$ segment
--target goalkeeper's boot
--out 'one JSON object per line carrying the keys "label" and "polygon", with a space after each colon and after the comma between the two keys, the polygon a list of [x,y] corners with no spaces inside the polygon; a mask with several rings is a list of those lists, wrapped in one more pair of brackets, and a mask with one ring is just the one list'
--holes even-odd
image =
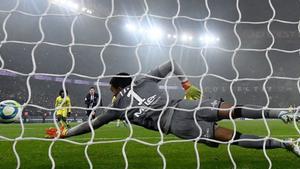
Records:
{"label": "goalkeeper's boot", "polygon": [[49,127],[51,128],[46,129],[46,136],[44,137],[49,138],[57,138],[55,137],[64,138],[66,136],[68,129],[63,126],[59,128],[60,131],[57,130],[57,128]]}
{"label": "goalkeeper's boot", "polygon": [[285,123],[290,123],[294,121],[294,117],[297,122],[300,120],[300,115],[299,113],[295,114],[294,112],[281,111],[279,114],[279,118]]}
{"label": "goalkeeper's boot", "polygon": [[54,138],[55,136],[53,135],[56,135],[57,129],[52,127],[51,127],[47,129],[46,128],[46,133],[45,138]]}
{"label": "goalkeeper's boot", "polygon": [[293,139],[290,138],[286,140],[285,141],[283,144],[285,148],[289,151],[293,152],[296,156],[300,157],[300,148],[298,144],[300,143],[297,141],[296,140],[296,144],[294,140],[293,142]]}

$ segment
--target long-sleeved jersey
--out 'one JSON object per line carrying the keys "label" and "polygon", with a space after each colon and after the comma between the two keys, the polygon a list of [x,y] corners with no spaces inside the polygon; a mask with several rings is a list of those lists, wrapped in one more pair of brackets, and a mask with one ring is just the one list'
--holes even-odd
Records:
{"label": "long-sleeved jersey", "polygon": [[[166,107],[171,107],[175,105],[180,100],[168,100],[165,90],[160,90],[159,87],[158,82],[172,71],[172,62],[170,61],[166,63],[149,72],[147,75],[135,81],[130,85],[126,87],[120,91],[112,105],[110,106],[102,113],[92,121],[93,127],[97,128],[116,119],[120,119],[125,120],[127,115],[129,122],[152,130],[158,130],[158,122],[159,116],[163,113],[161,120],[161,127],[165,133],[167,132],[171,115],[170,111],[172,111]],[[67,136],[82,134],[90,131],[90,128],[87,122],[73,128],[69,130]],[[179,76],[178,77],[181,82],[187,80],[181,68],[174,61],[174,74]]]}
{"label": "long-sleeved jersey", "polygon": [[[92,108],[96,106],[98,101],[99,97],[98,93],[96,93],[93,95],[92,95],[88,93],[85,98],[85,103],[87,107],[88,108]],[[102,106],[102,100],[101,98],[99,106]]]}

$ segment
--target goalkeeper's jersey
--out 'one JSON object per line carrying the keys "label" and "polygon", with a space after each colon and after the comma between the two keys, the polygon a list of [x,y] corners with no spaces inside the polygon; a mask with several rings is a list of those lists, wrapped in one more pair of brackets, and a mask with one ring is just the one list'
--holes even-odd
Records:
{"label": "goalkeeper's jersey", "polygon": [[[145,127],[145,128],[153,130],[158,130],[158,120],[161,114],[160,127],[164,133],[168,133],[170,125],[174,110],[172,107],[176,107],[176,105],[181,99],[172,100],[168,99],[166,91],[159,89],[158,82],[162,79],[173,70],[174,74],[178,76],[178,78],[181,82],[187,80],[183,72],[179,66],[175,62],[172,66],[171,61],[163,64],[152,70],[139,80],[135,81],[132,86],[130,85],[126,87],[118,93],[117,97],[113,101],[112,105],[106,107],[104,111],[92,121],[94,128],[98,128],[114,120],[119,119],[125,120],[127,116],[130,123]],[[67,136],[77,135],[89,132],[91,128],[89,122],[85,122],[69,130]]]}
{"label": "goalkeeper's jersey", "polygon": [[[97,123],[97,128],[116,119],[126,120],[126,112],[129,121],[134,124],[153,130],[158,130],[158,120],[162,112],[163,113],[160,122],[160,126],[164,133],[168,133],[169,127],[174,109],[168,107],[175,107],[180,100],[174,100],[167,99],[167,94],[165,90],[160,90],[158,83],[159,82],[169,74],[172,70],[171,62],[170,61],[165,64],[161,65],[147,73],[148,74],[133,83],[133,86],[130,85],[126,87],[121,91],[119,93],[111,108],[106,109],[100,116],[96,118],[95,123]],[[174,74],[178,75],[178,77],[181,81],[185,80],[184,74],[180,67],[174,62],[173,67]]]}
{"label": "goalkeeper's jersey", "polygon": [[143,78],[134,83],[133,90],[131,90],[131,86],[126,87],[120,92],[115,101],[113,107],[118,108],[125,109],[119,113],[120,119],[125,119],[126,109],[127,107],[127,116],[130,122],[137,125],[142,126],[146,128],[154,130],[158,130],[158,120],[161,113],[163,113],[160,124],[163,131],[167,132],[169,126],[168,121],[171,117],[170,111],[173,110],[168,108],[175,105],[180,100],[167,100],[167,96],[164,90],[160,90],[158,85],[156,79],[148,78]]}

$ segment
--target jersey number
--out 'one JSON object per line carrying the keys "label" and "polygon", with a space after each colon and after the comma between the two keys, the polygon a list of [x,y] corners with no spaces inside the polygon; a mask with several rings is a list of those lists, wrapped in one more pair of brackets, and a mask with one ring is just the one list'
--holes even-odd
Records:
{"label": "jersey number", "polygon": [[[130,90],[127,95],[127,97],[131,97],[131,96],[136,100],[138,101],[138,105],[142,105],[143,103],[146,99],[144,98],[142,98],[136,93],[132,90]],[[144,109],[142,107],[141,109],[140,107],[139,112],[134,113],[134,116],[139,117],[144,113]]]}

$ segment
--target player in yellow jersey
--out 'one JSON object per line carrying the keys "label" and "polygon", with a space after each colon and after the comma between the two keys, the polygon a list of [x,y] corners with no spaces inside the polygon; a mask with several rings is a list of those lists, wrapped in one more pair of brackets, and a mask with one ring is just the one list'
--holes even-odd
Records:
{"label": "player in yellow jersey", "polygon": [[68,95],[68,91],[66,91],[66,93],[67,95],[65,99],[64,89],[63,91],[62,88],[59,92],[59,96],[56,99],[55,104],[55,108],[57,108],[56,114],[57,120],[60,126],[65,126],[69,128],[70,127],[68,123],[67,122],[67,117],[69,117],[71,113],[71,101],[69,96]]}

